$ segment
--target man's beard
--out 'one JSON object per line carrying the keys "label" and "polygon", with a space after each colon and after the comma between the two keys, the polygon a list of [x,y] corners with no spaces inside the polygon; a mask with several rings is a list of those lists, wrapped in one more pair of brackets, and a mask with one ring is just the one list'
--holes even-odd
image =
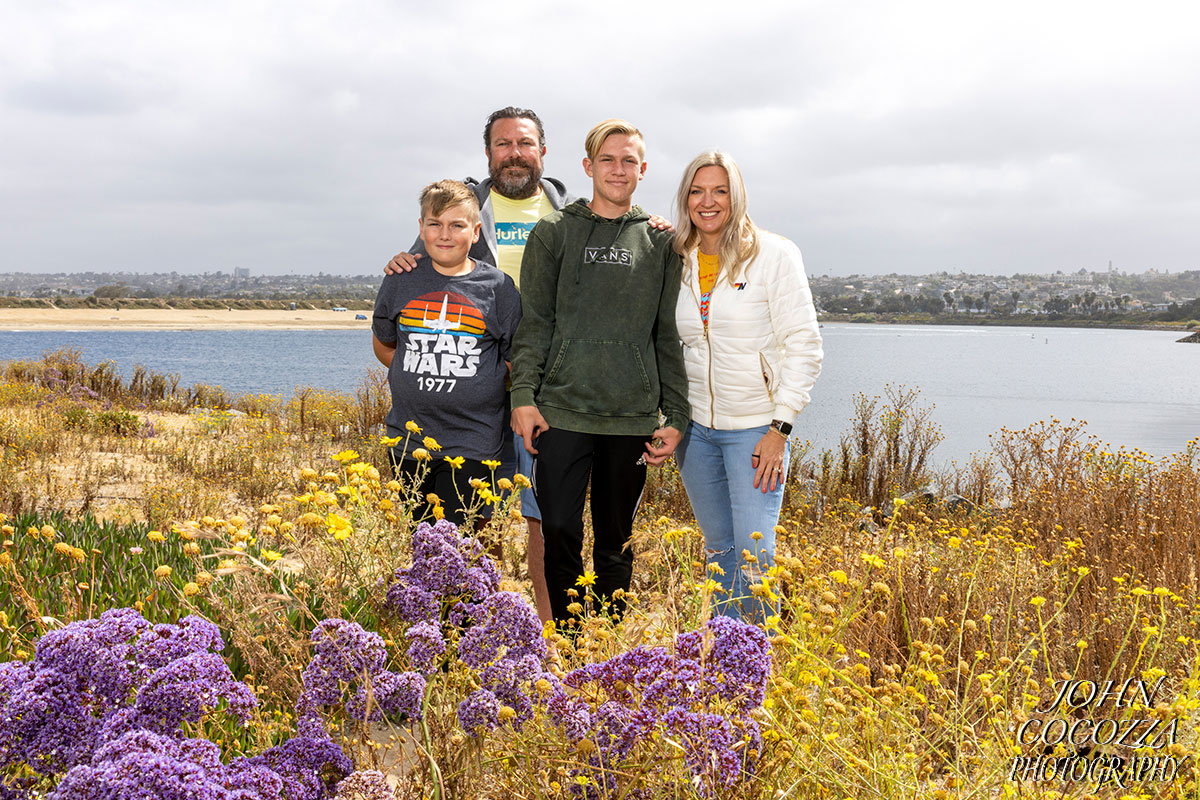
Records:
{"label": "man's beard", "polygon": [[[537,193],[542,173],[541,163],[532,163],[516,156],[495,165],[489,165],[489,170],[493,183],[494,188],[503,196],[512,199],[526,199],[533,196]],[[504,172],[505,168],[512,166],[526,167],[527,173],[524,178],[516,178],[510,179]]]}

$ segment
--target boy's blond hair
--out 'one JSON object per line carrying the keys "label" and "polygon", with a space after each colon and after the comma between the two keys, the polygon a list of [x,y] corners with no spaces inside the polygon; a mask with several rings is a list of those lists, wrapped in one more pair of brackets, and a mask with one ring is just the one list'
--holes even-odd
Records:
{"label": "boy's blond hair", "polygon": [[590,130],[585,140],[585,150],[589,160],[594,160],[607,137],[615,134],[639,137],[639,156],[644,159],[645,153],[644,137],[638,129],[626,120],[614,118],[599,123]]}
{"label": "boy's blond hair", "polygon": [[451,180],[440,180],[425,187],[420,194],[420,211],[422,219],[428,216],[439,216],[449,208],[460,205],[466,206],[471,223],[479,223],[480,215],[479,202],[473,190],[461,181]]}

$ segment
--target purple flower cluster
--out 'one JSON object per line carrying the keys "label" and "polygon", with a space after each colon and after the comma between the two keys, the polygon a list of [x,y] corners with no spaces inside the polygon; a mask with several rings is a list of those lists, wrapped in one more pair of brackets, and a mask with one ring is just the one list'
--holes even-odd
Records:
{"label": "purple flower cluster", "polygon": [[537,682],[544,680],[553,688],[560,686],[557,678],[543,668],[547,649],[538,615],[526,600],[516,593],[499,591],[499,576],[496,566],[475,538],[460,535],[454,524],[443,520],[433,525],[421,524],[414,533],[412,566],[397,570],[387,593],[387,607],[406,627],[410,665],[429,676],[443,659],[456,658],[479,673],[481,686],[460,702],[457,709],[460,726],[473,736],[500,726],[502,709],[508,707],[516,713],[504,717],[517,727],[533,717]]}
{"label": "purple flower cluster", "polygon": [[425,678],[414,672],[395,673],[384,669],[387,653],[383,638],[356,623],[341,619],[326,619],[317,625],[311,636],[315,654],[302,675],[304,690],[297,703],[298,729],[303,736],[328,740],[329,734],[324,714],[328,708],[342,707],[350,719],[375,721],[387,716],[411,720],[419,719],[425,690]]}
{"label": "purple flower cluster", "polygon": [[394,580],[387,592],[387,606],[401,621],[415,623],[436,621],[439,614],[458,601],[479,603],[486,600],[499,588],[499,574],[495,563],[487,556],[479,542],[474,538],[460,536],[454,524],[441,519],[435,524],[422,523],[413,534],[413,566],[396,570]]}
{"label": "purple flower cluster", "polygon": [[187,617],[177,625],[152,626],[134,609],[116,609],[91,620],[75,622],[40,637],[32,663],[0,667],[0,770],[24,763],[43,775],[54,775],[92,759],[96,750],[130,730],[145,729],[168,736],[177,734],[183,721],[195,721],[224,705],[225,712],[245,721],[258,702],[248,688],[236,681],[217,653],[224,645],[215,625],[197,616]]}
{"label": "purple flower cluster", "polygon": [[716,617],[702,630],[677,635],[673,652],[661,647],[640,647],[604,662],[579,668],[565,676],[563,688],[555,692],[546,703],[549,715],[571,741],[590,739],[598,746],[591,770],[601,777],[630,755],[639,744],[653,740],[657,732],[682,742],[691,774],[712,792],[720,785],[732,786],[752,769],[751,752],[761,749],[761,733],[751,713],[762,705],[771,665],[769,642],[761,629],[732,618]]}
{"label": "purple flower cluster", "polygon": [[514,592],[497,592],[468,609],[472,623],[460,640],[458,648],[458,655],[469,667],[482,668],[499,660],[517,660],[530,655],[540,661],[545,658],[547,649],[542,630],[542,625],[535,611],[524,598]]}
{"label": "purple flower cluster", "polygon": [[405,634],[410,643],[407,650],[410,663],[415,669],[423,674],[430,674],[435,668],[435,659],[446,651],[446,642],[439,628],[431,622],[421,622],[409,626]]}
{"label": "purple flower cluster", "polygon": [[339,783],[337,794],[333,800],[396,800],[397,794],[388,783],[385,775],[377,770],[369,769],[354,772]]}
{"label": "purple flower cluster", "polygon": [[[0,800],[25,800],[32,796],[28,768],[58,783],[46,798],[60,800],[328,800],[340,779],[352,772],[353,764],[332,741],[296,738],[252,758],[239,758],[223,765],[218,746],[207,739],[184,737],[181,727],[219,708],[245,722],[258,703],[250,689],[235,680],[219,653],[224,644],[216,626],[200,617],[187,617],[175,625],[151,625],[133,609],[118,609],[43,635],[31,663],[0,663]],[[398,680],[378,691],[377,700],[384,708],[400,708],[411,701],[412,681]],[[342,671],[353,670],[358,662],[337,662],[329,643],[323,642],[324,659]]]}
{"label": "purple flower cluster", "polygon": [[78,765],[67,772],[49,800],[280,800],[324,800],[331,797],[338,780],[352,771],[352,762],[331,742],[296,738],[252,758],[237,758],[227,766],[221,763],[219,748],[209,740],[163,736],[143,729],[126,733],[98,749],[89,763]]}

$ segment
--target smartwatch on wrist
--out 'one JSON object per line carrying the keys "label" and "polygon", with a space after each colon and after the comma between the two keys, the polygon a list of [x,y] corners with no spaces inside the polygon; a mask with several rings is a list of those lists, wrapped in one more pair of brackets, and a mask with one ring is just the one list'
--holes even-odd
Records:
{"label": "smartwatch on wrist", "polygon": [[793,424],[780,420],[776,419],[771,422],[770,427],[774,430],[786,437],[790,436],[793,428]]}

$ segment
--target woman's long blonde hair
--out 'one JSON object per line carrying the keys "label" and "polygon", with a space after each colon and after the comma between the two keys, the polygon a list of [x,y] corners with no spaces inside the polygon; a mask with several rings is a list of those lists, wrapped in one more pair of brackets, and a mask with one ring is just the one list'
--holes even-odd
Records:
{"label": "woman's long blonde hair", "polygon": [[705,166],[717,166],[726,170],[730,191],[730,219],[721,233],[719,244],[719,267],[718,280],[727,274],[731,281],[740,277],[743,270],[758,255],[759,245],[756,226],[749,217],[747,210],[747,195],[741,173],[733,157],[723,151],[711,150],[699,154],[687,167],[677,193],[676,206],[677,223],[672,246],[684,259],[684,278],[690,281],[690,252],[699,245],[700,233],[692,224],[688,208],[689,193],[697,172]]}

